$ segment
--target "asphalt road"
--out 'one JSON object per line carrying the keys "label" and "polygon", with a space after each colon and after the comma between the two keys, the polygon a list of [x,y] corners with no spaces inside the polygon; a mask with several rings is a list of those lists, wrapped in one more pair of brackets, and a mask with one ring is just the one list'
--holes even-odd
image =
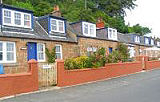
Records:
{"label": "asphalt road", "polygon": [[58,90],[54,90],[46,92],[39,93],[26,95],[21,96],[1,101],[4,102],[160,102],[160,70],[155,70],[153,71],[145,72],[127,76],[126,77],[116,78],[104,81],[97,82],[89,84],[82,85],[73,87],[60,89]]}

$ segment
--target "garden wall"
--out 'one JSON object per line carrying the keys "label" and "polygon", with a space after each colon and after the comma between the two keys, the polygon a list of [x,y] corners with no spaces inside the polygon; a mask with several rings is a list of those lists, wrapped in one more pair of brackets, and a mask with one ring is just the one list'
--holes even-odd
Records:
{"label": "garden wall", "polygon": [[57,86],[61,87],[66,86],[74,85],[84,83],[93,81],[100,80],[108,78],[116,77],[120,76],[134,73],[142,71],[143,67],[142,69],[142,64],[139,60],[139,62],[121,63],[113,64],[108,64],[104,67],[92,69],[86,69],[70,70],[65,70],[64,67],[64,61],[62,60],[58,60],[57,63],[57,75],[58,73],[57,80]]}
{"label": "garden wall", "polygon": [[38,69],[37,62],[35,60],[31,60],[28,62],[29,66],[29,72],[18,74],[8,74],[0,75],[0,97],[14,95],[16,94],[29,92],[38,90]]}
{"label": "garden wall", "polygon": [[145,61],[145,69],[148,70],[156,69],[160,68],[160,61]]}

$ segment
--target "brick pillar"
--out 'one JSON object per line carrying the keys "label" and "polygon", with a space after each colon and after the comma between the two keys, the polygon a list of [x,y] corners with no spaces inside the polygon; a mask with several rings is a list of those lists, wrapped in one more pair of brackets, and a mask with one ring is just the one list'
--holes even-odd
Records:
{"label": "brick pillar", "polygon": [[39,87],[38,78],[38,62],[36,60],[32,59],[28,61],[29,67],[29,72],[31,72],[32,76],[32,82],[31,82],[36,92],[36,89],[37,91]]}
{"label": "brick pillar", "polygon": [[149,57],[147,56],[137,56],[136,59],[136,61],[140,61],[142,64],[142,69],[145,70],[146,70],[146,66],[144,65],[146,65],[146,61],[148,61]]}
{"label": "brick pillar", "polygon": [[63,78],[65,78],[65,77],[64,74],[65,76],[64,71],[65,73],[64,65],[64,61],[62,60],[56,60],[57,68],[57,86],[61,87],[62,85],[63,87]]}

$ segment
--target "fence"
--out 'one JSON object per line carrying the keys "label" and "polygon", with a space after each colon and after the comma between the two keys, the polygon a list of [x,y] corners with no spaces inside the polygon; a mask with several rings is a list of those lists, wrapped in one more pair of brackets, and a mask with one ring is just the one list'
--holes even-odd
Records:
{"label": "fence", "polygon": [[28,62],[29,66],[29,72],[17,74],[6,74],[0,75],[0,85],[1,83],[0,90],[0,97],[6,96],[13,95],[21,93],[29,92],[38,90],[38,69],[37,62],[35,60],[31,60]]}
{"label": "fence", "polygon": [[66,86],[79,84],[88,82],[93,81],[109,78],[116,77],[118,76],[130,74],[142,71],[143,70],[142,65],[142,63],[140,61],[138,62],[119,63],[115,64],[109,64],[104,67],[98,68],[81,69],[73,70],[65,70],[64,67],[64,61],[60,60],[58,61],[57,62],[57,72],[58,76],[57,81],[57,86],[61,87]]}
{"label": "fence", "polygon": [[39,86],[40,88],[43,87],[53,86],[57,84],[57,74],[56,63],[48,65],[44,64],[39,64]]}

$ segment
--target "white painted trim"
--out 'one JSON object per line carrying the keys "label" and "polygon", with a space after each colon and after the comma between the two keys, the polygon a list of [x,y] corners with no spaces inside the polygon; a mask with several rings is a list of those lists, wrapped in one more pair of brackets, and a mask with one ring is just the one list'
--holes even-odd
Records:
{"label": "white painted trim", "polygon": [[140,37],[138,36],[134,36],[134,40],[136,43],[140,43]]}
{"label": "white painted trim", "polygon": [[58,36],[49,35],[49,37],[61,38],[66,39],[66,37],[62,37]]}
{"label": "white painted trim", "polygon": [[[83,35],[92,37],[96,37],[96,25],[92,23],[86,22],[83,21],[82,24],[82,29]],[[85,33],[85,26],[83,25],[88,25],[88,34]],[[92,25],[93,27],[94,32],[95,33],[91,34],[90,29]]]}
{"label": "white painted trim", "polygon": [[[117,30],[112,28],[108,28],[108,39],[114,40],[118,40],[117,35]],[[111,37],[109,33],[109,32],[111,29]],[[114,33],[113,34],[113,32],[114,32]]]}
{"label": "white painted trim", "polygon": [[33,35],[35,34],[28,33],[18,32],[6,31],[2,31],[5,33],[11,33],[18,34],[29,35]]}
{"label": "white painted trim", "polygon": [[[45,44],[41,43],[37,43],[37,61],[40,62],[45,62],[46,61],[45,48]],[[43,45],[43,49],[44,57],[43,55],[44,59],[43,60],[39,60],[38,57],[38,46],[39,44]]]}
{"label": "white painted trim", "polygon": [[[55,19],[51,18],[50,21],[51,31],[55,32],[64,33],[65,33],[65,24],[63,20],[59,20]],[[52,22],[51,24],[52,20],[55,20],[56,22],[56,24],[57,30],[52,30]],[[59,28],[59,22],[62,22],[63,24],[63,31],[60,31]]]}
{"label": "white painted trim", "polygon": [[[61,54],[61,58],[59,59],[63,59],[63,58],[62,54],[63,56],[62,51],[62,45],[58,44],[56,44],[55,47],[58,46],[60,47],[60,52],[57,52]],[[56,51],[55,53],[57,53]]]}
{"label": "white painted trim", "polygon": [[[2,44],[3,42],[3,57],[2,55],[3,59],[1,62],[0,60],[0,63],[16,63],[16,47],[15,42],[5,41],[0,41]],[[12,61],[7,61],[7,48],[6,44],[8,43],[12,43],[14,47],[14,60]]]}
{"label": "white painted trim", "polygon": [[[19,27],[28,28],[32,28],[32,21],[31,14],[17,11],[4,8],[2,8],[2,19],[3,17],[2,25],[12,26]],[[4,20],[4,11],[6,10],[11,12],[11,24],[5,23]],[[21,25],[16,25],[14,21],[15,20],[14,13],[20,13],[21,15]],[[24,26],[24,14],[31,16],[30,17],[30,26]]]}

